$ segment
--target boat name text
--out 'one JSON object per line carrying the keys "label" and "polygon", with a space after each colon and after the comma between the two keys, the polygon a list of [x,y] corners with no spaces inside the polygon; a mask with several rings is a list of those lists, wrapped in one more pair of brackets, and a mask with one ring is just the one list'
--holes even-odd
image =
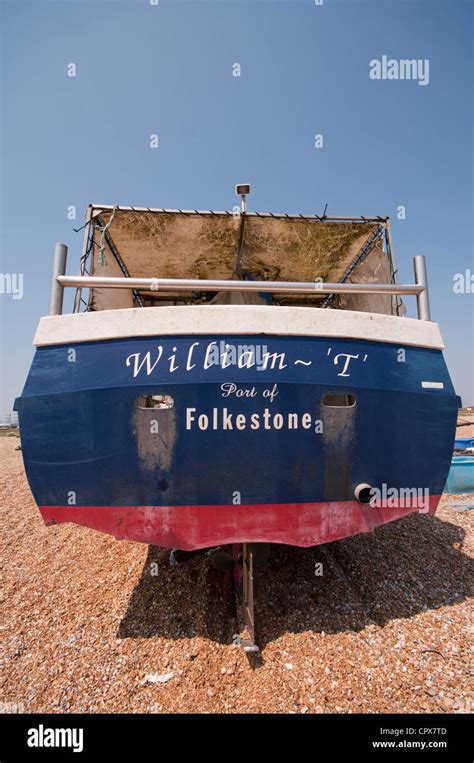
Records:
{"label": "boat name text", "polygon": [[[133,368],[133,378],[143,375],[150,376],[157,369],[165,368],[171,375],[179,370],[190,372],[197,367],[205,371],[217,366],[223,369],[234,367],[245,369],[254,369],[258,371],[271,370],[281,371],[292,365],[307,367],[313,365],[313,360],[301,358],[290,360],[285,352],[269,352],[267,345],[230,345],[223,341],[219,343],[215,341],[208,343],[203,355],[200,341],[195,341],[186,349],[173,346],[171,352],[168,356],[163,345],[157,345],[156,352],[149,351],[132,353],[126,359],[126,366]],[[337,372],[337,376],[347,378],[351,376],[351,369],[355,361],[365,363],[368,355],[359,353],[355,354],[340,352],[333,354],[330,346],[325,356]],[[197,363],[198,352],[201,358]]]}

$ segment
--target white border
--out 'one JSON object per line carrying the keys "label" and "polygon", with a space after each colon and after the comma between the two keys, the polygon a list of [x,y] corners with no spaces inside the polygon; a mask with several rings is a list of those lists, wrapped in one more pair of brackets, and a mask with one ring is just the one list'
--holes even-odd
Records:
{"label": "white border", "polygon": [[438,349],[442,350],[444,346],[437,323],[415,319],[352,311],[309,307],[297,307],[241,305],[204,305],[200,306],[176,306],[120,309],[55,316],[48,316],[41,319],[34,339],[34,346],[58,345],[132,337],[179,335],[232,335],[237,334],[297,336],[319,336],[376,341]]}

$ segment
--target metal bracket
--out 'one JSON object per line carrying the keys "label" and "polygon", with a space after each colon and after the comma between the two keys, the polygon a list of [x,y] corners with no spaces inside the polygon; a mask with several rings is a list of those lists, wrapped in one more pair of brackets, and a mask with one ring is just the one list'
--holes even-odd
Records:
{"label": "metal bracket", "polygon": [[241,645],[245,653],[255,653],[259,652],[259,648],[255,643],[254,597],[254,562],[252,544],[244,542],[243,547],[243,603],[242,607],[243,609],[244,625],[247,638],[241,639]]}

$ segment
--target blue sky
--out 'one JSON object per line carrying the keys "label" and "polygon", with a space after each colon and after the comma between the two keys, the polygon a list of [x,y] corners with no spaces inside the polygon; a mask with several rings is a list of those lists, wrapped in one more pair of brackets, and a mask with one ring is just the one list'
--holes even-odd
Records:
{"label": "blue sky", "polygon": [[[24,273],[24,297],[19,301],[0,293],[2,323],[0,412],[8,412],[24,383],[33,352],[31,343],[39,318],[47,312],[52,254],[56,240],[69,245],[69,273],[77,272],[82,235],[74,233],[89,202],[144,206],[229,209],[237,202],[232,191],[236,182],[252,182],[253,189],[248,208],[260,211],[320,213],[328,202],[328,215],[390,214],[401,281],[412,281],[412,256],[423,253],[427,256],[433,319],[439,322],[447,348],[445,355],[458,393],[466,404],[473,403],[473,293],[455,294],[452,276],[474,268],[472,250],[473,169],[472,158],[472,2],[452,0],[324,0],[322,7],[309,0],[244,2],[159,0],[157,7],[146,0],[2,1],[2,68],[1,273]],[[369,61],[382,56],[430,60],[430,81],[426,87],[412,81],[369,79]],[[314,135],[324,134],[324,149],[314,148]],[[67,220],[68,206],[77,206],[78,220]],[[150,149],[150,134],[159,134],[159,149]],[[76,77],[67,77],[68,63],[76,63]],[[406,206],[406,220],[397,220],[398,206]],[[241,65],[241,77],[233,77],[234,63]],[[415,305],[407,297],[411,316]]]}

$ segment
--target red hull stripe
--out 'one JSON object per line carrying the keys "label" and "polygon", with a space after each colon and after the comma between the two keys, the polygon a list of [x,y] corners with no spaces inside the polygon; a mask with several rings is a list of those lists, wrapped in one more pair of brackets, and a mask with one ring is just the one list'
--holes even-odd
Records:
{"label": "red hull stripe", "polygon": [[372,530],[379,526],[414,512],[434,514],[441,496],[429,496],[429,509],[402,506],[394,508],[373,508],[369,506],[361,506],[357,501],[343,501],[295,504],[169,506],[44,506],[39,508],[46,525],[70,522],[113,535],[118,539],[127,539],[163,547],[175,547],[188,550],[242,542],[268,542],[307,547],[329,542]]}

